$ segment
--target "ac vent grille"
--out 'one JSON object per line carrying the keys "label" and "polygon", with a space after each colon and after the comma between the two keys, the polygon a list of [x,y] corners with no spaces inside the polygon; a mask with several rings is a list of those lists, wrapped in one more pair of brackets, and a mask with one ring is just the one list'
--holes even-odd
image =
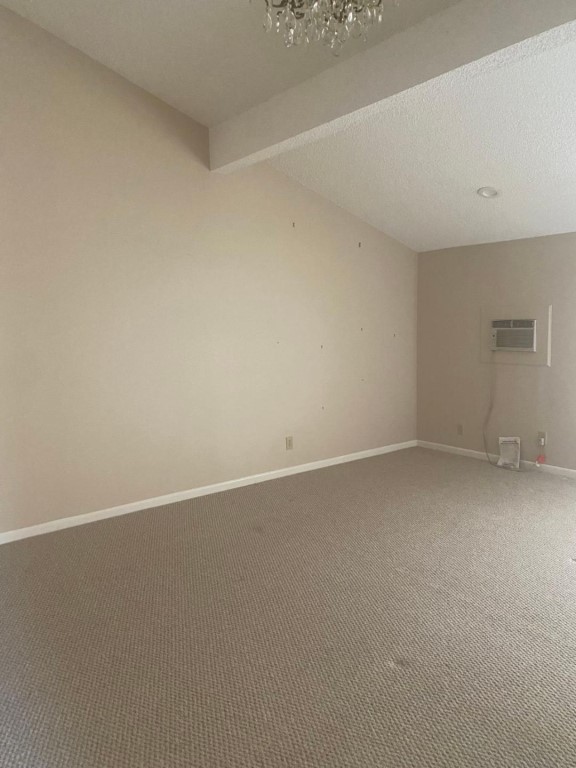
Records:
{"label": "ac vent grille", "polygon": [[536,321],[523,319],[517,320],[509,319],[511,320],[496,320],[492,321],[492,350],[528,352],[536,352]]}
{"label": "ac vent grille", "polygon": [[495,320],[491,323],[493,328],[529,328],[531,329],[535,327],[535,320],[521,320]]}

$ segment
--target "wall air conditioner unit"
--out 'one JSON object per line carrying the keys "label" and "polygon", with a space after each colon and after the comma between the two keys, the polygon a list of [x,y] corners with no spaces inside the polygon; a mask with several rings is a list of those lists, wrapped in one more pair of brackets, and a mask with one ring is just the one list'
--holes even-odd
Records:
{"label": "wall air conditioner unit", "polygon": [[503,351],[536,352],[536,320],[532,319],[508,319],[506,320],[493,320],[491,324],[492,328],[492,340],[491,349],[494,351]]}

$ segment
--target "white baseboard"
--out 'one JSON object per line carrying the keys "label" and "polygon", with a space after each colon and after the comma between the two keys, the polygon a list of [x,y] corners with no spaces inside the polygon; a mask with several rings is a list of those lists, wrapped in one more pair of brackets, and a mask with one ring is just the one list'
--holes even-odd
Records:
{"label": "white baseboard", "polygon": [[[418,440],[417,442],[419,447],[442,452],[469,457],[485,461],[489,460],[484,452],[443,444]],[[498,456],[490,454],[490,460],[497,460]]]}
{"label": "white baseboard", "polygon": [[255,475],[179,492],[117,506],[112,508],[59,519],[24,528],[18,529],[0,534],[0,545],[19,540],[64,529],[157,507],[267,481],[283,477],[394,452],[418,446],[416,439],[402,443],[389,445],[350,454],[283,468]]}
{"label": "white baseboard", "polygon": [[[484,461],[489,460],[484,452],[443,444],[418,440],[417,442],[419,447],[477,459]],[[558,475],[566,477],[576,478],[576,470],[550,465],[544,464],[539,466],[539,471],[550,474]],[[522,469],[531,469],[535,467],[535,462],[527,461],[521,461]],[[490,454],[490,460],[495,462],[499,459],[498,455]]]}

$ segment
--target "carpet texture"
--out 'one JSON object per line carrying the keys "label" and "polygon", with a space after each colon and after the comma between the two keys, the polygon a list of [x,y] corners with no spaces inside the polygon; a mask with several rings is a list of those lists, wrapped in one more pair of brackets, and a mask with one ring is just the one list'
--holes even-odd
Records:
{"label": "carpet texture", "polygon": [[9,544],[0,548],[0,765],[4,768],[463,768],[559,768],[576,765],[576,497],[576,482],[536,473],[513,474],[470,459],[411,449]]}

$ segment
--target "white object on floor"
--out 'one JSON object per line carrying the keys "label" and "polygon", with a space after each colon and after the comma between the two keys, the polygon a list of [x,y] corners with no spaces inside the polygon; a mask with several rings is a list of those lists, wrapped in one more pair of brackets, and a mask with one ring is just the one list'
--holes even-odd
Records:
{"label": "white object on floor", "polygon": [[[418,446],[422,448],[475,459],[487,462],[488,458],[485,452],[456,446],[420,440],[418,440]],[[543,464],[538,467],[533,461],[521,460],[520,465],[521,469],[532,469],[537,468],[542,473],[555,475],[576,480],[576,469],[546,464]],[[490,460],[496,462],[499,457],[495,454],[489,454]]]}
{"label": "white object on floor", "polygon": [[519,437],[499,437],[500,452],[500,456],[497,463],[499,467],[507,469],[519,471],[520,467],[520,444],[521,442]]}

